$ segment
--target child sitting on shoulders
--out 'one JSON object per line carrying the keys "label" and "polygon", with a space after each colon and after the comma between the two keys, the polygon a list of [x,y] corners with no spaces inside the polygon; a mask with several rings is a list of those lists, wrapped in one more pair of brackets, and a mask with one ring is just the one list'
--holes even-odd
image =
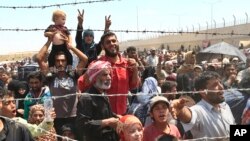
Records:
{"label": "child sitting on shoulders", "polygon": [[65,25],[66,17],[66,13],[60,10],[57,10],[53,12],[52,21],[55,23],[51,25],[45,30],[44,35],[45,37],[49,37],[52,38],[52,43],[53,43],[51,52],[50,53],[48,57],[48,61],[50,70],[49,76],[53,74],[51,72],[52,72],[56,71],[54,69],[55,61],[54,59],[56,54],[61,51],[66,55],[67,61],[69,65],[68,66],[68,70],[71,71],[72,69],[73,57],[69,50],[67,48],[67,44],[72,42],[72,38],[68,29]]}

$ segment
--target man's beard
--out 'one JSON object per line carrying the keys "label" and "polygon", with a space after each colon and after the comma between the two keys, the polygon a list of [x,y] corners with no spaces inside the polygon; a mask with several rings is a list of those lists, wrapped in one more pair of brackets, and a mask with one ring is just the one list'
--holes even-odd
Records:
{"label": "man's beard", "polygon": [[109,57],[113,57],[117,56],[118,52],[118,49],[116,49],[116,52],[110,52],[108,49],[104,48],[105,52],[105,55]]}
{"label": "man's beard", "polygon": [[56,68],[57,70],[57,72],[62,72],[66,71],[66,67],[62,66],[60,66]]}
{"label": "man's beard", "polygon": [[105,81],[97,80],[94,85],[96,86],[94,87],[104,90],[110,89],[111,85],[111,81],[106,81],[108,80]]}

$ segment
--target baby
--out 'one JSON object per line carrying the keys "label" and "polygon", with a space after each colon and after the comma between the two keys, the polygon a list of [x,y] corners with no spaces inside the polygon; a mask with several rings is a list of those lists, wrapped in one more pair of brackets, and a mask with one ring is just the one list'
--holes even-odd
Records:
{"label": "baby", "polygon": [[[53,67],[54,69],[55,61],[55,55],[59,52],[63,51],[65,55],[68,63],[68,69],[70,70],[72,69],[73,57],[69,50],[67,48],[67,44],[72,42],[72,38],[69,31],[65,25],[66,17],[66,13],[60,10],[57,10],[53,12],[52,21],[55,23],[51,25],[45,30],[44,35],[46,37],[50,37],[54,40],[52,40],[53,46],[52,44],[52,49],[49,55],[48,60],[49,65],[51,73],[52,72],[54,72]],[[51,75],[51,74],[52,73],[48,74]]]}

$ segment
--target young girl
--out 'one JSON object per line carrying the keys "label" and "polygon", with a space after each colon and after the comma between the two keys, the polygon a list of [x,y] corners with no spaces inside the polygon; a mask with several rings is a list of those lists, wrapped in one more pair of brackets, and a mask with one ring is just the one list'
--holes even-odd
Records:
{"label": "young girl", "polygon": [[120,137],[120,141],[142,141],[143,139],[143,127],[139,119],[133,115],[126,115],[122,117],[118,123],[117,127],[117,131]]}
{"label": "young girl", "polygon": [[45,30],[44,36],[47,37],[53,38],[53,42],[52,49],[48,57],[49,67],[50,67],[50,71],[54,72],[53,68],[55,64],[55,58],[54,60],[56,54],[61,51],[66,55],[68,64],[68,69],[70,69],[72,68],[73,58],[72,54],[70,52],[67,48],[67,43],[71,43],[72,42],[72,38],[69,31],[65,25],[66,18],[66,14],[62,11],[61,10],[57,10],[53,12],[52,21],[55,23],[51,25]]}

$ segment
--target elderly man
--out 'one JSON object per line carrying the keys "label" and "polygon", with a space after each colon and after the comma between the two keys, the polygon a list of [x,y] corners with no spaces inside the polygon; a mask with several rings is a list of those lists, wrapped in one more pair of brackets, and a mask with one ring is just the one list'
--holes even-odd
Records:
{"label": "elderly man", "polygon": [[81,95],[77,107],[77,121],[76,119],[77,134],[80,141],[101,141],[99,140],[106,141],[117,141],[118,139],[117,135],[115,131],[112,127],[115,127],[118,121],[117,116],[112,112],[110,104],[108,99],[106,95],[106,91],[111,87],[111,64],[106,61],[96,61],[98,62],[91,63],[86,73],[87,76],[91,84],[93,84],[87,92],[91,94],[97,94],[95,95]]}
{"label": "elderly man", "polygon": [[[121,95],[117,96],[112,96],[108,97],[111,105],[112,111],[117,114],[121,115],[126,113],[127,109],[127,95],[129,91],[134,89],[138,87],[140,80],[138,73],[138,65],[135,60],[136,59],[129,58],[129,59],[122,57],[120,53],[119,52],[119,43],[116,34],[112,32],[107,32],[101,37],[101,41],[99,43],[104,50],[105,52],[105,56],[101,56],[98,60],[106,61],[110,62],[110,63],[112,67],[112,82],[110,89],[106,90],[108,95],[112,95],[123,94],[121,97]],[[86,80],[85,76],[84,75],[82,80],[85,80],[80,84],[84,84],[84,86],[81,90],[81,91],[85,91],[87,87],[91,86]],[[78,87],[80,88],[81,86],[80,87],[78,83]]]}

